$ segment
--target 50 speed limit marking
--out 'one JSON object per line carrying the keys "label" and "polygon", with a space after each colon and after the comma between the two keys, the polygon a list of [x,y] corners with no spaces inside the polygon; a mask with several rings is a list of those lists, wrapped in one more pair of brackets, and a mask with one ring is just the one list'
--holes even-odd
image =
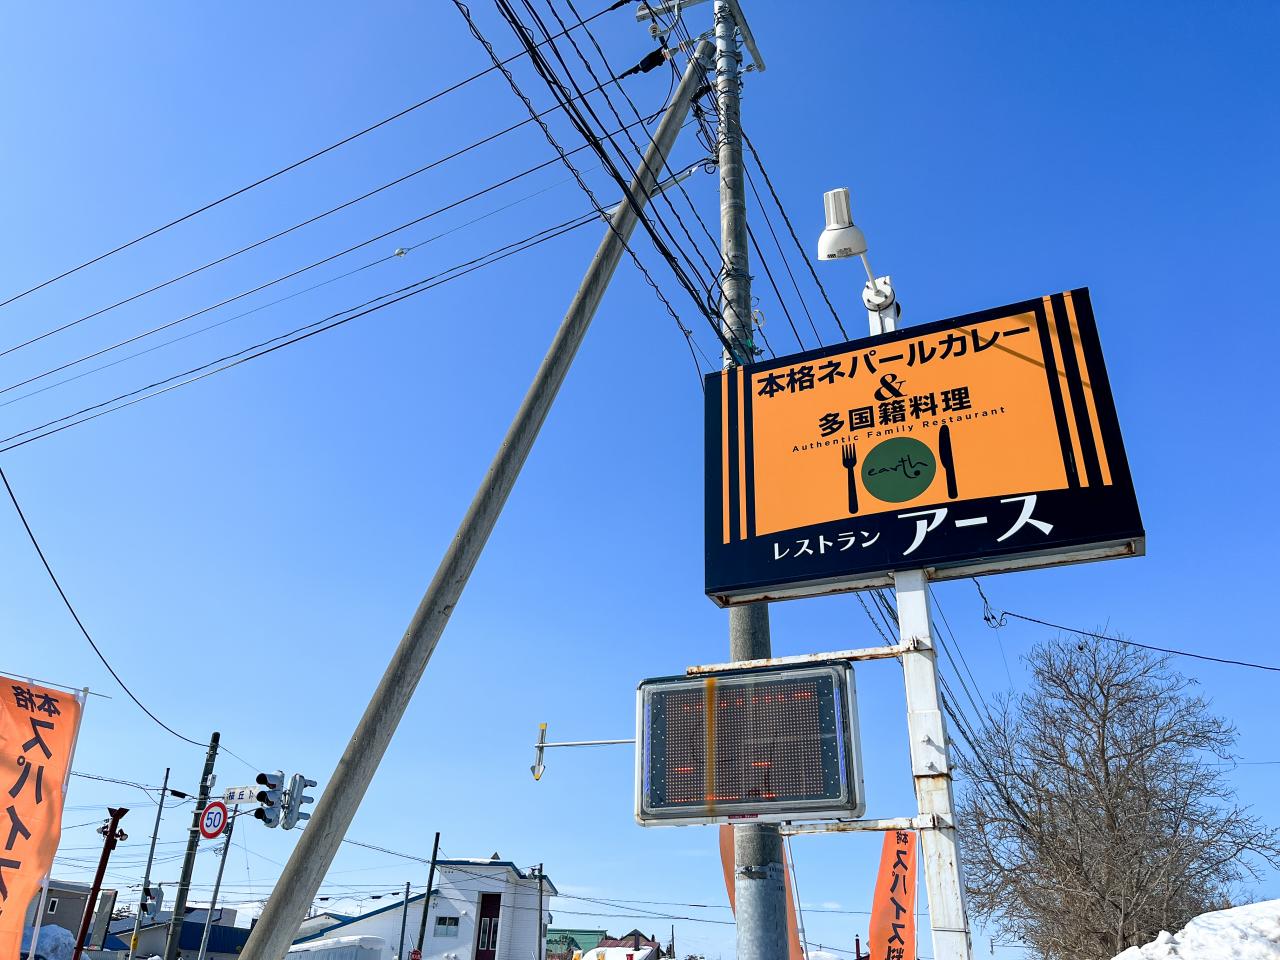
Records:
{"label": "50 speed limit marking", "polygon": [[226,827],[229,820],[228,808],[221,800],[213,800],[208,803],[203,812],[200,821],[200,833],[205,839],[212,840],[220,836]]}

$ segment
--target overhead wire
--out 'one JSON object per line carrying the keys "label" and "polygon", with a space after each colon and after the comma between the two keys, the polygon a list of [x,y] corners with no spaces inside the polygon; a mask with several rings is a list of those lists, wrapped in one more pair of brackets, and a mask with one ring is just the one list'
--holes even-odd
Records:
{"label": "overhead wire", "polygon": [[596,214],[592,213],[556,225],[410,284],[251,345],[242,349],[112,398],[89,406],[0,440],[0,454],[198,381],[378,311],[421,293],[593,222]]}
{"label": "overhead wire", "polygon": [[[539,171],[554,165],[558,161],[554,158],[534,165],[430,211],[324,257],[180,317],[160,324],[140,333],[52,368],[0,389],[1,395],[117,349],[240,300],[315,269],[409,228],[425,222]],[[376,266],[397,256],[395,252],[370,263],[366,267]],[[587,149],[585,145],[570,152],[576,152]],[[57,329],[63,329],[73,324],[67,324]]]}
{"label": "overhead wire", "polygon": [[[628,183],[621,178],[599,140],[583,117],[569,101],[567,93],[549,65],[539,53],[528,28],[524,25],[506,0],[497,0],[499,8],[512,30],[530,53],[531,62],[558,102],[564,104],[566,116],[601,159],[602,164],[620,186],[637,219],[679,282],[711,325],[713,331],[731,356],[744,355],[730,342],[731,330],[726,335],[701,299],[697,289],[643,212]],[[580,187],[602,214],[603,210],[590,187],[568,158],[566,153],[544,122],[538,121],[544,135],[574,175]],[[497,63],[491,44],[480,29],[466,4],[459,0],[454,0],[454,4],[477,40]],[[680,323],[679,318],[632,250],[610,219],[610,224],[616,235],[676,321]],[[512,89],[531,114],[537,113],[531,102],[509,70],[503,68],[503,73]]]}
{"label": "overhead wire", "polygon": [[132,701],[153,721],[163,729],[180,740],[198,747],[204,744],[183,735],[164,722],[134,694],[105,656],[87,629],[59,581],[29,523],[4,470],[0,466],[0,477],[24,529],[46,572],[68,612],[98,658]]}
{"label": "overhead wire", "polygon": [[1235,659],[1217,657],[1179,649],[1147,644],[1079,628],[1061,625],[1042,619],[1005,610],[1001,612],[1001,617],[1010,617],[1074,634],[1155,652],[1205,661],[1272,672],[1280,672],[1280,665],[1273,665]]}
{"label": "overhead wire", "polygon": [[844,339],[850,339],[839,314],[832,302],[808,255],[796,234],[794,226],[784,206],[756,148],[744,128],[741,135],[764,180],[769,192],[785,223],[802,260],[806,265],[816,285],[828,307]]}
{"label": "overhead wire", "polygon": [[[492,66],[479,71],[403,109],[269,174],[224,195],[168,222],[14,295],[0,302],[2,308],[30,294],[167,230],[296,169],[458,90],[498,69],[501,65],[510,63],[526,55],[526,51],[521,51]],[[630,0],[616,0],[612,4],[589,17],[587,23],[609,12],[626,6]]]}

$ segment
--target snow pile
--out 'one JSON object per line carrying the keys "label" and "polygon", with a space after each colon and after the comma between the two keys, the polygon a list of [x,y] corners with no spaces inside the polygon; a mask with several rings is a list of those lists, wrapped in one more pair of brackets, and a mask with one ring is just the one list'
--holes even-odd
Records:
{"label": "snow pile", "polygon": [[1162,931],[1154,942],[1141,947],[1132,947],[1117,956],[1114,960],[1280,960],[1280,900],[1271,900],[1236,908],[1203,914],[1195,918],[1176,934]]}
{"label": "snow pile", "polygon": [[[76,937],[69,931],[57,925],[45,925],[40,928],[36,956],[49,960],[71,960],[74,952]],[[21,946],[21,954],[24,959],[30,949],[33,927],[24,928]]]}

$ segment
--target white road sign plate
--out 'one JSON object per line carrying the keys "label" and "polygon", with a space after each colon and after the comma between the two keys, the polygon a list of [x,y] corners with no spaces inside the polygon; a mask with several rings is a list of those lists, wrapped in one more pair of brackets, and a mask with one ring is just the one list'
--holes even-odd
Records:
{"label": "white road sign plate", "polygon": [[258,792],[265,788],[258,786],[237,786],[228,788],[224,792],[222,800],[228,804],[257,803],[256,796]]}

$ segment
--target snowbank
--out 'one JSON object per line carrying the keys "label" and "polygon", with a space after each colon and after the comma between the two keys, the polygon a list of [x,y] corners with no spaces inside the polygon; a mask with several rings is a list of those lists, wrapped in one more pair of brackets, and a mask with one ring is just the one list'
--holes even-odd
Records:
{"label": "snowbank", "polygon": [[1132,947],[1117,956],[1114,960],[1280,960],[1280,900],[1271,900],[1236,908],[1204,914],[1195,918],[1176,934],[1161,932],[1154,942],[1141,947]]}

